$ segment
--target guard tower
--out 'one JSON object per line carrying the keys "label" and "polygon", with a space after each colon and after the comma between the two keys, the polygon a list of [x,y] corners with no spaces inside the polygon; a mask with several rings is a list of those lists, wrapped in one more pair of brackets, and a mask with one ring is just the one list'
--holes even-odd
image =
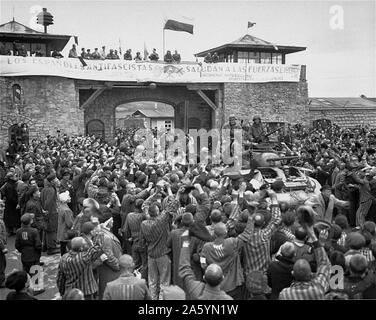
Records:
{"label": "guard tower", "polygon": [[49,57],[54,49],[58,51],[62,51],[72,36],[68,35],[58,35],[47,33],[37,31],[18,22],[13,19],[13,20],[7,23],[0,25],[0,42],[4,43],[6,49],[14,56],[14,45],[20,46],[24,45],[29,57],[39,46],[43,55]]}
{"label": "guard tower", "polygon": [[247,34],[242,37],[230,43],[226,44],[194,54],[197,57],[205,57],[208,53],[212,54],[216,52],[220,58],[219,62],[248,63],[282,64],[286,63],[286,54],[288,54],[306,50],[306,47],[302,47],[281,45],[277,45],[267,41],[260,39],[249,34]]}

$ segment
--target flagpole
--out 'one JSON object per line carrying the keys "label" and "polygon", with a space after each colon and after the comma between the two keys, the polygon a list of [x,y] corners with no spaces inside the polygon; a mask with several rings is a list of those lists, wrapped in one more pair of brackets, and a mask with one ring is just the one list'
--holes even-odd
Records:
{"label": "flagpole", "polygon": [[121,40],[119,36],[119,49],[120,59],[123,60],[122,52],[121,45]]}
{"label": "flagpole", "polygon": [[163,28],[163,48],[162,57],[164,57],[165,51],[165,28]]}

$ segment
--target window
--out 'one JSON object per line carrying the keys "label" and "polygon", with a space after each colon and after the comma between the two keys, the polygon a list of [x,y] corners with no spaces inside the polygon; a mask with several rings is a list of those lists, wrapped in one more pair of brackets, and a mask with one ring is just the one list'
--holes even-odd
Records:
{"label": "window", "polygon": [[260,52],[238,52],[238,62],[241,63],[260,63]]}
{"label": "window", "polygon": [[272,64],[270,63],[278,64],[282,64],[282,54],[278,53],[257,52],[245,52],[239,51],[238,54],[238,63],[261,63]]}
{"label": "window", "polygon": [[275,64],[282,64],[282,54],[276,53],[272,53],[272,63]]}
{"label": "window", "polygon": [[238,63],[247,63],[248,61],[248,52],[243,52],[239,51],[238,54]]}
{"label": "window", "polygon": [[12,86],[13,96],[13,102],[16,103],[20,103],[21,101],[21,95],[22,91],[20,86],[19,84],[15,84]]}
{"label": "window", "polygon": [[249,52],[249,62],[252,63],[260,63],[260,52]]}
{"label": "window", "polygon": [[261,52],[261,63],[265,64],[269,64],[273,62],[272,61],[271,53],[267,53]]}

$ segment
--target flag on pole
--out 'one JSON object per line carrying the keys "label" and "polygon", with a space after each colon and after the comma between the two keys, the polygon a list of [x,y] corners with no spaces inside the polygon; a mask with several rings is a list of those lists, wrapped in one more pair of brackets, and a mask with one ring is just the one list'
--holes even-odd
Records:
{"label": "flag on pole", "polygon": [[76,45],[78,45],[78,37],[76,36],[74,36],[74,40]]}
{"label": "flag on pole", "polygon": [[144,41],[144,60],[147,60],[149,55],[149,53],[146,46],[146,44]]}
{"label": "flag on pole", "polygon": [[255,23],[248,21],[248,28],[254,27],[253,26],[257,23]]}
{"label": "flag on pole", "polygon": [[119,54],[121,59],[123,59],[122,56],[121,41],[119,37]]}
{"label": "flag on pole", "polygon": [[[190,23],[181,21],[183,20],[183,19],[179,19],[180,21],[179,21],[175,19],[165,19],[165,22],[164,29],[176,31],[180,31],[185,32],[192,34],[193,34],[193,29],[194,25]],[[184,20],[188,20],[188,18],[184,19]]]}

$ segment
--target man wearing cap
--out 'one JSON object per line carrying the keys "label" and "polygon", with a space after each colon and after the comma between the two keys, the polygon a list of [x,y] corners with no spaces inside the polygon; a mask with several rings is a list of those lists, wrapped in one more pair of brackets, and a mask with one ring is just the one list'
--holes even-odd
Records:
{"label": "man wearing cap", "polygon": [[17,181],[17,175],[13,172],[8,172],[6,176],[6,183],[0,188],[1,196],[5,201],[4,216],[4,222],[7,229],[9,235],[14,235],[16,230],[20,225],[20,211],[17,207],[18,203],[18,198],[16,185]]}
{"label": "man wearing cap", "polygon": [[233,300],[233,298],[221,290],[221,282],[223,281],[224,277],[221,267],[216,264],[211,264],[206,268],[204,276],[205,282],[197,281],[191,266],[190,257],[190,244],[189,231],[187,230],[181,235],[182,239],[182,246],[179,261],[179,275],[183,280],[186,293],[191,299],[198,300]]}
{"label": "man wearing cap", "polygon": [[345,258],[346,266],[348,267],[352,256],[356,255],[357,254],[361,254],[361,249],[365,246],[366,240],[364,236],[358,232],[350,232],[347,236],[346,238],[345,247],[350,249],[345,253]]}
{"label": "man wearing cap", "polygon": [[261,117],[259,116],[254,116],[253,119],[253,123],[250,128],[250,135],[256,143],[259,143],[264,141],[265,137],[265,131],[261,121]]}
{"label": "man wearing cap", "polygon": [[46,238],[47,254],[52,255],[59,252],[59,250],[56,245],[57,237],[58,218],[57,205],[57,196],[58,190],[60,183],[55,174],[50,174],[47,178],[45,182],[45,187],[42,189],[40,197],[43,210],[47,210],[47,219]]}
{"label": "man wearing cap", "polygon": [[39,261],[41,256],[42,245],[40,240],[39,233],[37,229],[31,227],[33,215],[26,212],[21,218],[21,222],[22,224],[21,228],[17,230],[16,234],[15,247],[21,254],[21,260],[23,268],[25,272],[29,273],[31,266],[35,265],[39,265]]}
{"label": "man wearing cap", "polygon": [[306,200],[305,204],[309,206],[313,209],[317,219],[322,219],[330,223],[332,222],[333,218],[333,209],[336,207],[347,209],[349,206],[349,202],[340,200],[335,197],[332,193],[332,188],[328,185],[324,185],[321,189],[321,194],[311,196],[310,198]]}
{"label": "man wearing cap", "polygon": [[285,288],[289,288],[293,280],[292,271],[295,260],[294,259],[296,254],[295,245],[291,242],[285,242],[280,248],[276,256],[276,260],[271,263],[268,270],[267,274],[268,278],[268,285],[272,288],[271,297],[269,297],[273,300],[277,300],[280,292]]}
{"label": "man wearing cap", "polygon": [[[232,147],[233,144],[235,139],[235,130],[240,130],[243,128],[238,124],[237,123],[237,119],[235,115],[233,114],[232,113],[229,117],[229,122],[223,126],[224,131],[225,130],[229,130],[229,136],[230,146]],[[231,155],[232,157],[232,154]]]}

